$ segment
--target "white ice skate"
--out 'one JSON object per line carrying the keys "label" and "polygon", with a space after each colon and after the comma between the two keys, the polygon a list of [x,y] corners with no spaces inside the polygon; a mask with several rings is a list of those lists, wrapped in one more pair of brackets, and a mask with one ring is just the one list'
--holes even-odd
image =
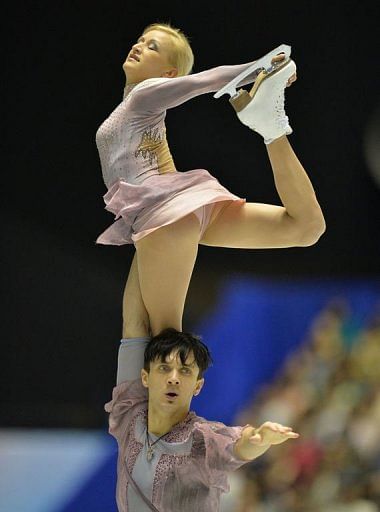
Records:
{"label": "white ice skate", "polygon": [[[260,72],[256,79],[253,87],[250,92],[242,89],[236,93],[235,86],[245,77],[249,75],[262,60],[256,61],[250,68],[246,70],[214,95],[218,97],[225,93],[231,94],[230,102],[234,108],[241,122],[262,135],[266,144],[270,143],[283,135],[292,133],[284,108],[284,90],[290,77],[296,72],[296,66],[294,62],[288,58],[285,52],[285,58],[281,61],[277,62]],[[263,59],[271,59],[280,52],[281,52],[286,45],[282,45],[265,56]],[[290,55],[290,46],[287,53]]]}

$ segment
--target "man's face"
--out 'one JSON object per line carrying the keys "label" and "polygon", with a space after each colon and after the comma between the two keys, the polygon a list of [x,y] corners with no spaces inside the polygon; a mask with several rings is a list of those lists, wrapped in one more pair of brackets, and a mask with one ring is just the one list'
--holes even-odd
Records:
{"label": "man's face", "polygon": [[149,400],[157,407],[173,412],[177,409],[190,408],[190,404],[194,395],[199,393],[204,383],[204,378],[198,380],[199,367],[195,361],[193,352],[190,352],[184,364],[183,365],[178,353],[173,351],[163,363],[159,358],[150,363],[150,373],[143,369],[141,374],[143,385],[149,389]]}

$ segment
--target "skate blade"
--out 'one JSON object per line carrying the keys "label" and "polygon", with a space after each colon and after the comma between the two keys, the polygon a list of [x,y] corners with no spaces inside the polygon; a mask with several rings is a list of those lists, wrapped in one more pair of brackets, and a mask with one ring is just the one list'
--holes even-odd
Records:
{"label": "skate blade", "polygon": [[[277,69],[279,65],[283,65],[289,60],[291,52],[291,46],[284,44],[282,44],[256,61],[248,68],[215,93],[213,97],[218,98],[225,94],[229,94],[231,98],[237,94],[236,88],[243,79],[258,70],[265,70],[267,74]],[[272,59],[280,53],[285,53],[285,60],[279,62],[275,64],[272,64]]]}

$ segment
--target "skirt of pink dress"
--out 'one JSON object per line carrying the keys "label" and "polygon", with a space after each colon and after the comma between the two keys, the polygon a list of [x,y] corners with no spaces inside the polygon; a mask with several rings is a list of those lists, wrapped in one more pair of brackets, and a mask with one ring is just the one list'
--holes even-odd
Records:
{"label": "skirt of pink dress", "polygon": [[140,184],[131,184],[121,179],[114,183],[104,196],[105,208],[115,215],[115,222],[98,237],[95,243],[110,245],[121,245],[134,243],[156,229],[174,222],[205,205],[227,200],[233,200],[244,204],[245,200],[233,194],[220,184],[207,170],[200,169],[184,172],[172,172],[148,177]]}

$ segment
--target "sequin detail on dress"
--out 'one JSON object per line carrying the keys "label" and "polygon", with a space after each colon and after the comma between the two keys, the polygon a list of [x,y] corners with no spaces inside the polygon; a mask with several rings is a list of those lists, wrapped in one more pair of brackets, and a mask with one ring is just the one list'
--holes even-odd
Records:
{"label": "sequin detail on dress", "polygon": [[159,128],[155,128],[144,131],[143,135],[135,153],[136,158],[141,155],[144,159],[149,158],[149,164],[153,166],[153,162],[158,160],[157,151],[162,142],[163,138],[159,132]]}

